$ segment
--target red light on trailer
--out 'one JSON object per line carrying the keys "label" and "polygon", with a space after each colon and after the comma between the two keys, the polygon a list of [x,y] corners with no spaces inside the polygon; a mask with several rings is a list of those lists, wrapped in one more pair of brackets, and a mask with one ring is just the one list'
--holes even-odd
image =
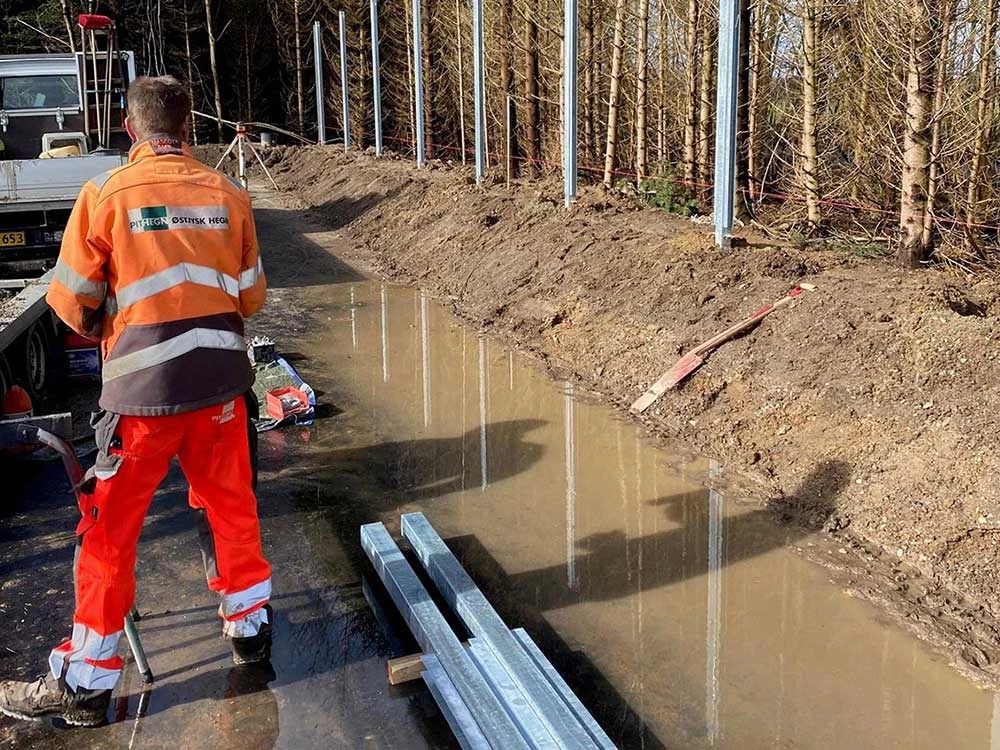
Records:
{"label": "red light on trailer", "polygon": [[113,22],[111,18],[103,15],[91,14],[80,14],[78,18],[78,24],[82,29],[89,30],[102,30],[110,28],[114,26]]}

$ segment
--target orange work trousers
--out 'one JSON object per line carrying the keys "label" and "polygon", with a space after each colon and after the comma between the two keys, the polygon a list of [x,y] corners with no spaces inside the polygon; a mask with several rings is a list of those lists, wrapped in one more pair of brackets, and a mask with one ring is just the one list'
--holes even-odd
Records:
{"label": "orange work trousers", "polygon": [[80,494],[82,519],[77,530],[79,544],[75,566],[76,605],[72,638],[53,650],[49,664],[54,678],[64,678],[71,688],[110,689],[117,680],[123,664],[116,650],[126,616],[135,602],[135,569],[137,544],[152,497],[167,473],[171,460],[176,456],[189,484],[189,502],[202,519],[202,545],[211,588],[223,596],[220,608],[224,634],[230,637],[254,636],[267,615],[263,608],[271,596],[270,567],[263,555],[248,442],[246,405],[241,397],[227,403],[179,415],[148,417],[120,416],[101,444],[99,427],[99,454],[95,481]]}

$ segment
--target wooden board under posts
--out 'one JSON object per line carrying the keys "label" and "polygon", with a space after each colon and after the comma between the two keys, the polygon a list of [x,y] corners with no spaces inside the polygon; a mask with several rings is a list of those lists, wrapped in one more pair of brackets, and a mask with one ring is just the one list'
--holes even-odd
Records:
{"label": "wooden board under posts", "polygon": [[[389,685],[397,685],[419,680],[426,668],[422,660],[424,653],[418,653],[387,660],[387,672]],[[462,643],[465,648],[469,647],[468,641]]]}

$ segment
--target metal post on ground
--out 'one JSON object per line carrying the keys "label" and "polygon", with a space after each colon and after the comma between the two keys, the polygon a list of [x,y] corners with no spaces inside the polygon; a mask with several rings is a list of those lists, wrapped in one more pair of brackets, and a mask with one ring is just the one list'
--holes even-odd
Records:
{"label": "metal post on ground", "polygon": [[737,72],[739,52],[739,17],[738,4],[730,0],[719,0],[720,19],[719,26],[716,135],[714,189],[715,239],[720,250],[729,246],[734,217],[735,163],[736,158]]}
{"label": "metal post on ground", "polygon": [[381,97],[380,60],[380,43],[378,15],[378,0],[370,0],[371,37],[372,49],[373,91],[375,143],[376,156],[381,156],[383,151]]}
{"label": "metal post on ground", "polygon": [[475,123],[475,159],[477,184],[481,183],[485,175],[486,165],[484,93],[483,31],[483,0],[472,0],[473,44],[473,60]]}
{"label": "metal post on ground", "polygon": [[563,154],[564,202],[567,207],[576,199],[578,188],[578,0],[565,0],[564,17],[564,53],[563,76],[564,89],[563,94],[564,113]]}
{"label": "metal post on ground", "polygon": [[323,83],[322,33],[320,23],[316,20],[313,28],[314,63],[316,90],[317,132],[317,143],[323,146],[326,142],[325,113]]}
{"label": "metal post on ground", "polygon": [[350,145],[350,118],[347,61],[346,13],[340,9],[339,14],[340,56],[342,93],[342,107],[344,146],[345,153],[349,151]]}
{"label": "metal post on ground", "polygon": [[422,60],[423,54],[422,48],[421,19],[421,0],[412,0],[413,38],[414,97],[415,105],[416,157],[418,167],[424,166],[425,160],[424,105]]}

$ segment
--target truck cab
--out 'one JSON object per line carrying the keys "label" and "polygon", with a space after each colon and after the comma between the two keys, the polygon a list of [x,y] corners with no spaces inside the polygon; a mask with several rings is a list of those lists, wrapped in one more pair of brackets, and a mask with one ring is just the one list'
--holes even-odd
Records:
{"label": "truck cab", "polygon": [[115,53],[0,55],[0,277],[37,276],[54,265],[68,216],[84,182],[125,162],[130,141],[124,129],[125,90],[135,74],[133,54],[124,51]]}

